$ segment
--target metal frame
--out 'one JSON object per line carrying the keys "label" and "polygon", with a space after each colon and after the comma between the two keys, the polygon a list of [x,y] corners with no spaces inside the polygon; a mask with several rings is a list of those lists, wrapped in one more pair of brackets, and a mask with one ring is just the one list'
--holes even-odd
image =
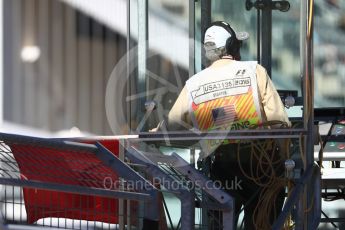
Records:
{"label": "metal frame", "polygon": [[[133,94],[145,92],[147,85],[146,81],[147,65],[148,39],[149,34],[148,19],[148,0],[137,0],[137,16],[138,20],[135,25],[135,29],[131,24],[131,18],[132,14],[131,12],[132,6],[131,2],[133,2],[132,0],[128,0],[127,3],[127,65],[127,76],[129,80],[127,83],[127,96],[133,95]],[[129,117],[135,116],[135,121],[139,121],[144,114],[142,109],[135,109],[134,106],[144,107],[145,98],[141,98],[138,105],[129,104],[126,109]],[[132,29],[138,30],[137,45],[132,35]],[[128,124],[131,129],[133,128],[132,119],[129,119]],[[137,72],[135,73],[128,71],[131,70],[136,69],[135,66],[137,66]],[[133,115],[131,111],[137,111],[139,112]],[[138,87],[133,87],[134,83],[138,85]],[[134,58],[133,55],[137,55]]]}
{"label": "metal frame", "polygon": [[[257,9],[258,13],[258,39],[260,42],[258,45],[259,52],[258,53],[259,56],[258,59],[261,65],[264,66],[267,71],[268,75],[272,78],[271,72],[272,46],[272,10],[268,8],[269,9]],[[273,0],[261,0],[266,4],[267,4],[271,2]]]}
{"label": "metal frame", "polygon": [[[307,168],[312,166],[314,161],[314,93],[314,88],[313,57],[313,10],[314,0],[301,1],[301,17],[302,21],[301,26],[301,48],[303,83],[303,96],[304,100],[303,107],[303,115],[304,127],[308,130],[308,134],[306,138],[305,146],[306,160],[306,166]],[[300,204],[305,210],[312,205],[312,200],[306,195],[313,191],[313,187],[306,185],[304,192],[304,202],[305,206]],[[315,216],[308,212],[304,219],[304,229],[313,229],[315,220]],[[320,186],[317,190],[321,190]],[[320,213],[319,219],[321,215],[321,210]],[[318,198],[321,199],[321,196]]]}
{"label": "metal frame", "polygon": [[[303,86],[302,90],[303,94],[303,120],[304,128],[296,131],[290,138],[296,137],[296,135],[303,135],[306,139],[304,144],[306,156],[306,166],[305,171],[313,166],[314,158],[314,101],[313,103],[314,95],[313,52],[313,8],[314,0],[309,0],[305,1],[301,1],[301,19],[300,56],[302,57],[301,64],[301,70],[303,82]],[[258,59],[263,66],[267,69],[269,76],[271,76],[271,63],[272,21],[272,15],[271,10],[268,9],[258,10]],[[309,183],[304,185],[304,188],[297,192],[296,198],[301,197],[298,205],[297,216],[297,224],[296,229],[313,229],[316,223],[320,220],[321,210],[315,209],[316,214],[311,212],[305,214],[304,211],[307,207],[310,207],[312,201],[306,196],[312,189],[320,190],[320,186],[317,182],[318,178],[316,178],[314,184]],[[240,135],[245,133],[226,134],[221,137],[229,139],[236,138],[253,139],[255,135],[258,138],[279,138],[285,136],[281,134],[285,131],[279,131],[273,136],[266,131],[256,132],[246,133],[249,135]],[[204,18],[202,25],[202,29],[210,17],[210,9],[209,7],[208,12],[201,16]],[[209,138],[211,139],[216,138],[212,135],[199,135],[199,138]],[[262,0],[263,4],[272,2],[272,0]],[[188,138],[195,140],[197,135]],[[298,194],[298,193],[305,194],[302,196]],[[221,134],[217,137],[220,138]]]}
{"label": "metal frame", "polygon": [[[158,221],[159,217],[158,207],[158,190],[148,181],[131,168],[125,163],[116,157],[99,143],[93,144],[88,144],[73,142],[70,140],[47,139],[0,133],[0,137],[2,154],[6,154],[6,159],[1,159],[2,163],[0,166],[1,175],[0,176],[0,185],[11,186],[15,187],[41,189],[51,191],[69,193],[81,195],[88,195],[101,197],[116,198],[129,201],[138,201],[143,204],[149,211],[144,212],[142,218],[151,220]],[[6,166],[8,161],[12,165],[9,158],[12,150],[4,147],[3,144],[10,145],[17,144],[31,146],[31,149],[41,148],[48,149],[53,149],[57,151],[66,151],[70,154],[77,155],[81,152],[93,155],[97,158],[100,159],[104,166],[108,168],[123,179],[137,181],[146,186],[142,188],[138,187],[135,192],[131,191],[96,188],[83,185],[83,186],[27,179],[23,180],[14,174],[19,169],[15,169],[11,166],[13,172],[7,172]],[[119,216],[119,229],[125,229],[125,223]],[[1,227],[5,228],[7,224],[1,216]],[[131,220],[127,212],[127,223],[131,221]],[[83,180],[89,180],[86,178],[80,178]],[[93,181],[92,175],[89,179]],[[41,162],[45,162],[43,158]],[[126,211],[129,211],[128,206]],[[119,209],[119,214],[122,212]],[[53,170],[60,170],[57,168]]]}
{"label": "metal frame", "polygon": [[[264,130],[249,130],[233,131],[228,133],[214,132],[209,133],[177,132],[167,134],[165,133],[141,133],[138,140],[131,141],[158,142],[163,142],[168,139],[170,143],[185,141],[185,147],[190,145],[201,139],[254,139],[273,138],[277,139],[284,138],[299,138],[301,135],[305,137],[304,150],[306,157],[306,165],[304,169],[303,180],[314,178],[305,173],[312,169],[317,172],[317,168],[313,168],[314,156],[314,124],[313,105],[314,107],[313,96],[314,83],[313,74],[313,45],[312,41],[313,37],[313,0],[301,1],[301,23],[300,52],[302,58],[301,63],[301,72],[303,80],[303,85],[302,89],[303,97],[303,129]],[[319,190],[319,185],[316,176],[315,183],[307,183],[303,181],[294,189],[294,197],[289,199],[300,201],[292,202],[297,205],[296,215],[297,221],[296,229],[312,229],[319,220],[319,208],[314,209],[315,212],[303,212],[306,208],[310,207],[312,200],[306,195],[313,189]],[[258,52],[260,62],[267,70],[270,77],[271,75],[271,67],[272,17],[272,13],[270,9],[260,9],[258,12],[258,39],[259,43]],[[201,32],[202,34],[211,21],[211,0],[200,0],[201,8]],[[194,19],[191,13],[189,24],[191,28],[189,35],[190,39],[195,34]],[[189,61],[191,65],[189,70],[190,76],[195,70],[194,61],[191,57]],[[190,0],[189,6],[190,6],[189,12],[193,13],[195,1]],[[194,52],[195,44],[190,43],[190,52]],[[263,3],[271,3],[273,0],[262,0]],[[278,218],[280,222],[286,213],[282,213],[282,216]],[[290,211],[287,205],[284,209]]]}
{"label": "metal frame", "polygon": [[[314,204],[312,205],[315,207],[311,212],[310,210],[310,215],[313,217],[311,222],[307,224],[307,229],[316,229],[319,224],[320,220],[321,206],[321,199],[320,185],[321,178],[320,177],[320,171],[318,166],[310,166],[306,171],[301,178],[296,184],[285,204],[283,209],[280,215],[276,220],[272,227],[273,230],[279,230],[283,228],[285,220],[292,211],[293,213],[294,206],[298,206],[299,200],[300,200],[300,196],[303,192],[305,186],[309,184],[310,187],[314,189],[314,195],[312,196]],[[303,229],[303,226],[301,224],[303,220],[301,215],[298,215],[296,222],[297,223],[295,229]],[[299,206],[298,209],[302,209]],[[297,214],[299,211],[297,209]]]}
{"label": "metal frame", "polygon": [[[131,32],[131,15],[130,11],[131,7],[131,0],[128,0],[127,3],[127,36],[126,47],[127,51],[126,70],[126,77],[129,77],[129,71],[131,62],[130,51],[133,45],[132,43]],[[126,91],[127,89],[126,95],[129,95],[131,91],[131,84],[127,84]],[[127,116],[131,116],[131,106],[127,106],[126,108]],[[130,123],[127,125],[132,128],[132,124]],[[131,122],[131,118],[130,120],[129,122]]]}
{"label": "metal frame", "polygon": [[146,208],[150,211],[144,213],[147,219],[159,221],[158,220],[159,215],[158,210],[158,191],[152,184],[126,164],[122,161],[114,156],[109,150],[104,147],[99,143],[96,143],[96,146],[99,150],[99,152],[96,152],[96,156],[107,166],[120,175],[120,177],[124,178],[127,180],[136,181],[140,181],[148,186],[143,188],[139,188],[140,192],[148,194],[151,199],[147,204]]}
{"label": "metal frame", "polygon": [[[203,45],[203,41],[204,33],[209,25],[211,24],[211,0],[200,0],[201,12],[201,28],[200,32],[201,32],[201,42]],[[207,66],[204,66],[207,62],[206,58],[203,55],[201,58],[201,69],[203,69]],[[203,52],[203,46],[201,46],[201,55]]]}
{"label": "metal frame", "polygon": [[[149,173],[150,177],[157,179],[158,178],[165,181],[169,184],[174,184],[174,179],[169,176],[159,169],[159,167],[147,158],[142,155],[139,151],[133,148],[127,148],[126,151],[126,155],[130,160],[132,162],[139,165],[143,165],[145,168],[145,173]],[[181,213],[186,214],[181,216],[181,222],[182,230],[192,229],[194,222],[194,209],[192,205],[194,201],[192,195],[186,188],[182,187],[176,191],[173,191],[178,197],[181,201]],[[168,187],[170,186],[165,186]]]}
{"label": "metal frame", "polygon": [[[135,164],[140,165],[145,169],[144,172],[149,174],[149,176],[164,182],[162,185],[170,192],[178,197],[181,201],[181,219],[180,221],[182,230],[194,229],[195,209],[195,188],[188,188],[188,186],[184,186],[182,181],[178,181],[175,177],[160,168],[158,163],[163,163],[169,165],[173,174],[177,173],[182,175],[187,178],[192,184],[210,197],[214,199],[217,203],[208,203],[208,200],[204,201],[202,205],[204,208],[208,207],[212,207],[223,211],[223,229],[234,229],[233,223],[234,213],[234,199],[224,191],[207,186],[210,180],[204,175],[199,172],[192,166],[175,153],[169,156],[162,155],[161,153],[145,153],[133,147],[126,148],[126,156]],[[175,188],[169,185],[173,185],[176,181],[181,185]]]}
{"label": "metal frame", "polygon": [[189,0],[189,77],[193,76],[195,73],[195,61],[194,57],[195,51],[195,28],[195,0]]}
{"label": "metal frame", "polygon": [[[301,134],[305,136],[308,132],[304,129],[270,129],[265,130],[244,130],[222,131],[199,132],[187,131],[173,131],[166,133],[157,132],[157,133],[144,132],[139,134],[139,141],[163,141],[167,139],[170,141],[197,141],[203,139],[209,140],[216,139],[264,139],[271,138],[275,139],[288,138],[298,138]],[[133,141],[136,139],[132,139]]]}
{"label": "metal frame", "polygon": [[[138,86],[137,93],[141,93],[149,91],[147,89],[148,85],[146,80],[147,66],[148,41],[149,32],[148,15],[148,0],[138,0],[138,48],[137,52],[138,58],[138,76],[137,80]],[[144,114],[144,113],[140,111],[144,111],[143,109],[139,109],[136,117],[137,121],[140,121]],[[146,100],[146,97],[139,99],[140,103],[138,104],[139,108],[143,108]]]}

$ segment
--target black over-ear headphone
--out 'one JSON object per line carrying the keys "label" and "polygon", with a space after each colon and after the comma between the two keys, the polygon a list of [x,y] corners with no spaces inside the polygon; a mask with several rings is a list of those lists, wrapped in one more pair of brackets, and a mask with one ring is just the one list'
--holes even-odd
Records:
{"label": "black over-ear headphone", "polygon": [[229,24],[223,21],[216,21],[212,23],[211,24],[208,28],[212,26],[219,26],[223,28],[228,32],[229,32],[231,36],[227,39],[225,47],[227,54],[236,55],[238,55],[239,50],[241,42],[237,39],[235,31],[233,30]]}

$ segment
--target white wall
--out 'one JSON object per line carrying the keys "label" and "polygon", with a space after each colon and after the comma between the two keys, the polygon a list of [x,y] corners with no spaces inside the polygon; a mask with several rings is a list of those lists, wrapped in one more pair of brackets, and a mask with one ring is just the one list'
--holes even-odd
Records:
{"label": "white wall", "polygon": [[[189,37],[188,30],[166,20],[160,16],[153,14],[149,14],[149,20],[150,24],[149,27],[150,41],[149,41],[151,49],[159,53],[163,56],[171,60],[179,65],[188,69],[189,59]],[[101,0],[103,1],[95,0],[60,0],[66,3],[92,17],[117,32],[127,37],[127,0]],[[137,12],[136,5],[132,4],[132,12]],[[137,36],[137,31],[131,31],[136,38]]]}

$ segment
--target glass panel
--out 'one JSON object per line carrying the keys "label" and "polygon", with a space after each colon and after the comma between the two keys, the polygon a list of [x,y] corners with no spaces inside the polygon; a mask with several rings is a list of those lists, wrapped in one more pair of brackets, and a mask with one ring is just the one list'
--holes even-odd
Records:
{"label": "glass panel", "polygon": [[[294,90],[298,91],[298,96],[302,96],[301,89],[302,86],[300,58],[300,38],[301,20],[300,16],[301,6],[301,1],[297,0],[289,0],[290,8],[288,12],[282,12],[278,10],[273,10],[272,15],[272,76],[271,76],[275,86],[278,90]],[[295,106],[286,110],[290,117],[302,117],[302,111],[301,106]]]}
{"label": "glass panel", "polygon": [[[245,2],[240,2],[242,3],[238,5],[239,1],[231,0],[220,0],[216,1],[211,1],[212,15],[211,21],[216,21],[221,20],[230,23],[233,28],[237,31],[246,31],[250,34],[250,38],[245,42],[243,44],[241,51],[242,60],[256,60],[257,54],[257,15],[255,10],[247,11],[245,7]],[[201,26],[201,4],[198,0],[195,5],[195,37],[196,41],[195,54],[195,61],[196,73],[202,70],[201,60],[202,52],[201,42],[204,40],[201,36],[204,36],[200,30]]]}
{"label": "glass panel", "polygon": [[272,11],[272,79],[277,89],[292,90],[298,90],[300,96],[301,94],[300,62],[300,7],[301,3],[300,0],[289,0],[290,8],[288,12],[283,12],[276,10]]}
{"label": "glass panel", "polygon": [[[295,90],[299,91],[299,95],[301,95],[300,62],[300,8],[300,1],[296,0],[290,0],[291,7],[288,12],[283,12],[276,10],[272,10],[272,78],[277,89],[282,89]],[[234,27],[235,31],[241,31],[243,30],[249,32],[250,36],[249,40],[243,43],[241,51],[242,60],[258,60],[258,36],[257,31],[258,19],[257,10],[253,7],[249,12],[246,8],[245,0],[241,2],[233,0],[229,1],[223,0],[218,1],[212,1],[212,21],[223,20],[228,22]],[[297,107],[294,107],[288,110],[288,113],[293,116],[300,116],[301,109]]]}
{"label": "glass panel", "polygon": [[218,1],[212,1],[212,21],[218,21],[220,20],[228,22],[233,28],[236,31],[247,31],[250,35],[249,39],[245,42],[243,44],[241,51],[242,60],[257,60],[257,15],[256,10],[247,11],[245,5],[245,1],[231,0],[220,0]]}
{"label": "glass panel", "polygon": [[189,14],[189,1],[181,0],[148,0],[148,47],[147,66],[145,95],[147,100],[154,100],[157,105],[157,109],[150,116],[145,128],[146,130],[156,126],[158,122],[163,120],[167,115],[188,78],[189,64],[189,30],[188,26]]}
{"label": "glass panel", "polygon": [[[146,131],[157,126],[158,122],[164,120],[184,85],[189,76],[189,1],[181,0],[146,0],[147,4],[147,11],[143,12],[143,4],[137,3],[145,3],[145,0],[130,0],[130,6],[129,17],[130,35],[131,39],[130,48],[132,52],[128,62],[129,68],[129,88],[126,105],[130,107],[130,119],[127,119],[130,124],[132,131]],[[157,108],[150,116],[146,117],[144,105],[146,101],[151,101],[155,101]],[[147,27],[147,40],[142,40],[143,32],[143,27]],[[141,59],[145,53],[146,59]]]}
{"label": "glass panel", "polygon": [[317,0],[315,2],[315,7],[314,42],[314,64],[315,86],[315,107],[341,107],[345,106],[345,92],[344,88],[345,80],[345,2],[336,0],[331,1]]}

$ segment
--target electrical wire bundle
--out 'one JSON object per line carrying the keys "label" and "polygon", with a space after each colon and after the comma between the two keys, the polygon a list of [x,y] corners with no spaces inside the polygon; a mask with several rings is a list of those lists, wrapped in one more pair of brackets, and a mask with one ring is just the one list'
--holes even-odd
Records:
{"label": "electrical wire bundle", "polygon": [[[286,186],[291,187],[291,184],[284,174],[284,160],[289,158],[290,140],[284,140],[283,144],[274,139],[269,139],[265,140],[249,140],[250,150],[250,172],[246,172],[241,164],[241,148],[238,148],[237,155],[239,166],[243,174],[249,179],[262,188],[259,196],[259,200],[254,211],[253,220],[256,229],[260,229],[264,230],[271,229],[272,215],[275,219],[279,213],[277,213],[276,205],[276,201],[278,197],[285,188]],[[277,121],[269,121],[262,126],[266,127],[285,128],[289,126],[285,122]],[[289,230],[291,221],[287,220],[284,228]],[[248,145],[248,140],[246,140],[246,144]],[[253,126],[250,128],[258,128]]]}

